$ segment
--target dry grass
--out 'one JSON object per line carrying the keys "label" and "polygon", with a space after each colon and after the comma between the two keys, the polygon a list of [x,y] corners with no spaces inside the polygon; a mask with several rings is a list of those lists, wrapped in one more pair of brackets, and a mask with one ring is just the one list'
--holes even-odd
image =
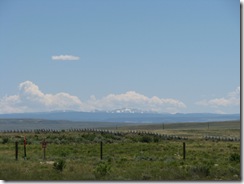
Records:
{"label": "dry grass", "polygon": [[[130,130],[149,131],[170,135],[176,135],[190,138],[188,140],[168,140],[160,139],[154,142],[154,136],[131,134],[116,136],[104,133],[84,132],[34,133],[0,133],[0,140],[9,139],[5,144],[0,143],[0,178],[6,180],[106,180],[121,181],[132,180],[150,180],[154,181],[163,180],[181,180],[185,181],[192,180],[229,180],[240,181],[241,177],[240,168],[240,142],[208,141],[202,139],[202,135],[210,135],[228,137],[240,137],[240,122],[218,122],[213,124],[207,128],[202,123],[200,127],[194,128],[197,124],[183,124],[165,125],[163,130],[161,125],[149,125],[119,128],[118,131],[126,131]],[[53,167],[53,163],[61,159],[65,161],[66,166],[61,172]],[[40,143],[45,137],[48,142],[46,153],[47,160],[43,162],[43,151]],[[23,135],[27,136],[27,160],[23,160]],[[19,140],[19,160],[15,161],[15,148],[14,141]],[[100,160],[100,144],[96,140],[104,140],[103,161]],[[186,160],[183,160],[182,145],[183,141],[186,143]],[[146,143],[143,138],[150,141]]]}

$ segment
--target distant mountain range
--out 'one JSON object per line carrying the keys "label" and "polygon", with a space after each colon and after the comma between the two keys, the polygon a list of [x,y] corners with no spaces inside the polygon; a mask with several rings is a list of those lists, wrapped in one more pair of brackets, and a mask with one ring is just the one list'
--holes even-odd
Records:
{"label": "distant mountain range", "polygon": [[108,122],[116,122],[139,123],[158,123],[163,122],[161,123],[184,122],[200,122],[221,121],[236,120],[240,120],[240,114],[225,114],[203,113],[190,113],[186,114],[180,113],[173,114],[165,113],[162,114],[160,113],[147,112],[136,109],[124,108],[106,112],[102,111],[87,112],[67,111],[44,112],[34,113],[24,113],[4,114],[0,114],[0,119],[35,119],[56,120],[79,121],[85,121]]}

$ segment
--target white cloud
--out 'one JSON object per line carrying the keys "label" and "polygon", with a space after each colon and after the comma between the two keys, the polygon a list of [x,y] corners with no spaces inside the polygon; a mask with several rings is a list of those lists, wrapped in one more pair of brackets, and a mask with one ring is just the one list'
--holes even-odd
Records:
{"label": "white cloud", "polygon": [[12,96],[6,96],[1,99],[0,100],[0,113],[18,113],[23,112],[24,108],[23,106],[21,109],[18,107],[19,101],[20,103],[19,97],[18,95],[14,95]]}
{"label": "white cloud", "polygon": [[210,99],[211,100],[202,100],[195,103],[198,105],[209,106],[213,107],[217,107],[224,106],[224,107],[231,106],[239,106],[240,104],[240,87],[237,87],[234,91],[230,92],[226,97]]}
{"label": "white cloud", "polygon": [[154,96],[150,98],[134,91],[129,91],[125,93],[119,94],[110,94],[100,99],[96,99],[96,98],[93,94],[87,102],[81,102],[79,98],[63,92],[55,94],[46,94],[41,91],[37,85],[30,81],[26,81],[19,84],[19,91],[18,95],[8,96],[3,97],[0,101],[0,113],[38,112],[61,110],[91,111],[96,110],[112,110],[122,108],[133,108],[147,111],[166,112],[174,113],[179,111],[181,109],[187,107],[184,103],[178,100],[169,98],[165,99]]}
{"label": "white cloud", "polygon": [[165,99],[154,96],[151,98],[145,96],[134,91],[128,91],[128,92],[121,94],[110,94],[106,96],[99,100],[96,99],[93,95],[88,103],[89,105],[92,109],[105,110],[112,110],[120,108],[133,108],[148,111],[165,112],[169,112],[173,113],[179,111],[179,109],[186,108],[186,105],[182,102],[178,100],[174,99]]}
{"label": "white cloud", "polygon": [[52,60],[60,60],[64,61],[69,60],[78,60],[81,58],[77,56],[67,55],[60,55],[58,56],[52,56]]}
{"label": "white cloud", "polygon": [[38,112],[45,111],[62,110],[66,110],[70,109],[75,110],[82,110],[81,108],[82,104],[78,97],[70,95],[68,93],[46,94],[45,94],[39,90],[39,87],[30,81],[25,81],[25,82],[19,84],[19,94],[17,95],[9,96],[5,97],[0,100],[0,113],[6,113],[27,112]]}

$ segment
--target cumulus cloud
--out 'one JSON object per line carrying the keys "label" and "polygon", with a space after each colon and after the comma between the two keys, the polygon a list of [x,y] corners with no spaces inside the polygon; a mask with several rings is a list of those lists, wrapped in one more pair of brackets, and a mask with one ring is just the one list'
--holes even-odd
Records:
{"label": "cumulus cloud", "polygon": [[30,81],[25,81],[25,82],[19,84],[19,94],[17,95],[3,97],[0,101],[0,113],[9,113],[30,112],[52,111],[55,110],[70,110],[68,109],[77,110],[81,110],[82,104],[78,97],[70,95],[71,94],[66,93],[48,94],[44,94],[39,88],[39,87]]}
{"label": "cumulus cloud", "polygon": [[211,100],[202,100],[197,102],[196,104],[198,105],[209,106],[216,107],[225,106],[223,107],[232,106],[239,106],[240,104],[240,87],[237,87],[234,91],[230,92],[226,97],[210,99]]}
{"label": "cumulus cloud", "polygon": [[147,111],[164,112],[168,112],[173,113],[177,112],[181,109],[186,108],[186,105],[182,102],[178,100],[169,98],[166,99],[155,96],[151,97],[151,98],[141,94],[134,91],[129,91],[125,93],[119,94],[110,94],[98,100],[94,95],[90,97],[90,99],[85,102],[81,102],[79,98],[63,92],[55,94],[46,94],[41,91],[37,85],[30,81],[26,81],[19,84],[19,94],[11,96],[6,96],[0,99],[0,113],[8,113],[31,112],[41,112],[59,110],[67,110],[86,111],[101,110],[105,111],[117,109],[122,108],[133,108]]}
{"label": "cumulus cloud", "polygon": [[57,56],[52,56],[52,60],[60,60],[64,61],[69,60],[78,60],[81,58],[77,56],[67,55],[59,55]]}

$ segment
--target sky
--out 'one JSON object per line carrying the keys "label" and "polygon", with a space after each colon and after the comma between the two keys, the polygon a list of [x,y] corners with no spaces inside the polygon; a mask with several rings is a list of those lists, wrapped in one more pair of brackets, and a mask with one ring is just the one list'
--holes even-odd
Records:
{"label": "sky", "polygon": [[101,110],[106,111],[123,108],[132,108],[163,113],[240,113],[240,1],[236,0],[127,0],[120,1],[108,0],[43,0],[39,1],[31,0],[0,0],[0,114],[9,113],[37,112],[63,110],[88,111]]}

